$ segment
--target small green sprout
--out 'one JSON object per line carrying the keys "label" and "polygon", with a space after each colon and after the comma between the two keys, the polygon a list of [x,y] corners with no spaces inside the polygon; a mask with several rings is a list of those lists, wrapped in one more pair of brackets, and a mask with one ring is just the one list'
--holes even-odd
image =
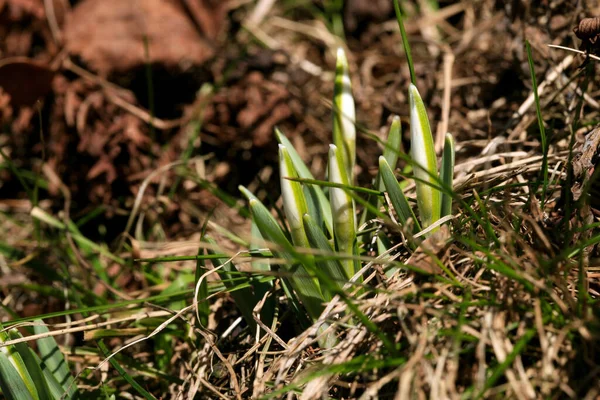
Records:
{"label": "small green sprout", "polygon": [[[373,242],[373,233],[358,232],[353,186],[356,149],[355,107],[352,95],[347,59],[343,49],[338,49],[334,94],[333,143],[329,146],[327,175],[329,182],[322,182],[326,189],[320,187],[290,142],[280,131],[275,130],[279,146],[279,170],[285,222],[290,233],[289,237],[268,209],[248,189],[240,188],[248,200],[254,224],[264,239],[273,244],[273,254],[287,260],[280,267],[285,273],[281,279],[294,310],[303,310],[314,322],[318,319],[325,303],[341,291],[344,286],[360,269],[359,250],[363,244]],[[400,224],[412,226],[413,234],[436,223],[442,215],[448,215],[451,211],[452,198],[451,193],[454,163],[454,141],[449,133],[446,138],[441,171],[439,175],[433,141],[425,106],[415,86],[411,84],[409,89],[411,133],[411,156],[415,179],[418,219],[393,171],[401,154],[401,133],[400,118],[394,118],[389,133],[388,144],[379,160],[379,171],[374,184],[376,190],[387,192]],[[381,194],[376,193],[367,201],[374,206],[373,216],[383,203]],[[330,334],[323,342],[328,346],[336,342]],[[378,245],[384,243],[378,235]]]}
{"label": "small green sprout", "polygon": [[343,49],[339,48],[337,52],[336,72],[334,89],[333,132],[333,141],[336,146],[342,150],[342,156],[349,180],[349,182],[353,182],[354,174],[354,168],[356,161],[356,137],[355,114],[355,106],[349,72],[348,60]]}

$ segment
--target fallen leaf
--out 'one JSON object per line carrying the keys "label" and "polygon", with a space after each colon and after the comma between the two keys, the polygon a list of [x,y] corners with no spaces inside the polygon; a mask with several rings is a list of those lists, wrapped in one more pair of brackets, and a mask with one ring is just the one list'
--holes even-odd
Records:
{"label": "fallen leaf", "polygon": [[65,34],[66,47],[69,53],[80,57],[103,76],[113,72],[124,72],[147,63],[155,63],[171,67],[177,67],[183,65],[199,65],[214,55],[214,50],[210,42],[200,34],[193,21],[189,18],[179,2],[164,0],[106,0],[102,1],[83,0],[66,17]]}
{"label": "fallen leaf", "polygon": [[40,99],[46,96],[52,90],[52,83],[55,73],[48,66],[26,57],[11,57],[0,60],[0,86],[4,92],[10,95],[12,107],[33,106]]}

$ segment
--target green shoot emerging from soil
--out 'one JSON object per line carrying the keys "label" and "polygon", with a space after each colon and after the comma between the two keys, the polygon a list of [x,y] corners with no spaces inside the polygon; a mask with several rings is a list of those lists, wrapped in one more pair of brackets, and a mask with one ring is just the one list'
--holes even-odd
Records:
{"label": "green shoot emerging from soil", "polygon": [[[375,241],[374,232],[357,235],[357,221],[355,203],[360,189],[352,186],[356,159],[355,101],[352,96],[348,60],[341,47],[337,52],[333,118],[333,135],[334,143],[330,145],[328,155],[328,182],[314,180],[288,140],[279,131],[279,171],[286,225],[282,228],[261,202],[245,188],[240,188],[250,203],[253,221],[262,237],[273,245],[272,251],[282,256],[288,263],[280,265],[287,274],[286,280],[297,295],[287,298],[291,303],[300,300],[302,304],[295,304],[294,309],[299,310],[303,308],[313,321],[317,320],[326,302],[354,277],[356,282],[362,281],[360,256],[365,243]],[[375,183],[375,190],[385,190],[402,226],[414,226],[411,232],[416,233],[437,223],[441,215],[450,215],[452,199],[451,195],[454,161],[454,143],[451,135],[447,134],[442,163],[442,172],[438,174],[437,161],[429,122],[424,104],[416,87],[412,83],[409,88],[411,133],[411,162],[414,169],[419,220],[417,218],[393,172],[400,153],[400,120],[395,118],[390,129],[388,146],[379,160],[378,178]],[[378,213],[384,191],[375,191],[374,213]],[[324,215],[331,216],[331,228],[325,222]],[[383,254],[391,249],[385,245],[379,250]],[[436,225],[425,234],[425,237],[436,231]],[[284,232],[289,229],[291,241]],[[323,188],[328,188],[328,200]],[[330,259],[322,260],[323,254]]]}

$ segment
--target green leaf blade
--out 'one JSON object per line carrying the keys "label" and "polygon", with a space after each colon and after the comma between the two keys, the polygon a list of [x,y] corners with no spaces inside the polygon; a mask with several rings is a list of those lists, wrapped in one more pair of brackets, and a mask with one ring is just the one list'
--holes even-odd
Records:
{"label": "green leaf blade", "polygon": [[290,156],[285,146],[280,144],[279,149],[280,183],[282,194],[285,215],[291,231],[293,243],[297,246],[308,248],[309,246],[304,228],[304,224],[301,217],[308,212],[308,206],[302,189],[302,185],[298,182],[286,178],[297,178],[298,175],[291,160]]}
{"label": "green leaf blade", "polygon": [[[317,280],[310,275],[307,268],[315,268],[310,259],[305,257],[301,257],[287,238],[275,219],[264,205],[249,190],[242,186],[238,189],[248,198],[251,212],[256,224],[264,238],[278,246],[283,250],[273,251],[290,262],[287,264],[282,265],[290,275],[290,280],[295,290],[300,298],[310,317],[314,320],[318,318],[323,309],[323,297]],[[297,263],[301,259],[302,263]]]}
{"label": "green leaf blade", "polygon": [[[38,358],[37,361],[35,355],[30,347],[26,343],[22,342],[14,345],[15,348],[23,360],[25,367],[31,378],[36,388],[40,400],[53,400],[54,398],[51,394],[50,389],[47,383]],[[16,329],[11,329],[9,332],[9,336],[11,340],[23,338]]]}
{"label": "green leaf blade", "polygon": [[[325,194],[321,188],[310,185],[304,185],[303,188],[310,215],[322,226],[323,223],[331,236],[333,233],[333,225],[330,205]],[[295,149],[291,142],[287,138],[277,127],[274,132],[279,143],[285,146],[296,170],[300,178],[314,180],[314,177]]]}
{"label": "green leaf blade", "polygon": [[34,398],[17,370],[13,364],[9,359],[6,353],[0,350],[0,387],[4,396],[5,396],[7,400],[34,400]]}
{"label": "green leaf blade", "polygon": [[[356,236],[356,221],[354,203],[352,198],[343,188],[330,188],[330,200],[334,225],[334,233],[337,250],[346,254],[353,255]],[[329,178],[331,182],[344,185],[348,185],[348,178],[343,163],[341,153],[335,145],[330,145],[329,156]],[[357,272],[357,268],[355,264],[352,260],[346,260],[343,262],[347,276],[352,276]]]}
{"label": "green leaf blade", "polygon": [[[343,286],[350,278],[339,260],[335,259],[322,259],[315,261],[316,266],[330,278],[327,282],[321,282],[322,291],[329,297],[325,300],[330,300],[336,292],[342,290]],[[335,254],[329,242],[322,231],[308,213],[303,218],[309,240],[312,247],[319,250],[325,254]],[[334,288],[327,288],[333,282]]]}
{"label": "green leaf blade", "polygon": [[431,185],[436,185],[435,179],[438,175],[437,170],[436,156],[432,134],[425,106],[417,89],[412,83],[409,89],[410,106],[411,136],[411,158],[415,164],[414,169],[415,177],[423,182],[416,181],[417,199],[417,203],[419,210],[422,228],[426,228],[438,220],[439,220],[441,211],[440,202],[440,191]]}
{"label": "green leaf blade", "polygon": [[333,101],[334,107],[333,139],[334,143],[342,152],[342,156],[349,181],[353,182],[354,168],[356,161],[356,138],[355,115],[355,106],[349,73],[348,61],[345,53],[342,48],[338,48],[337,53],[335,82],[334,87],[334,97]]}
{"label": "green leaf blade", "polygon": [[[453,182],[455,159],[455,144],[453,136],[450,133],[446,133],[440,173],[440,179],[446,189],[451,190],[453,189]],[[444,217],[452,214],[452,198],[451,193],[442,192],[441,207],[441,212],[440,216]]]}
{"label": "green leaf blade", "polygon": [[[61,385],[70,398],[77,394],[77,387],[71,374],[67,363],[54,337],[49,336],[44,338],[38,339],[36,341],[42,362],[43,362],[42,369],[48,369],[49,371]],[[36,323],[33,328],[35,334],[41,334],[50,332],[41,320],[35,320]]]}
{"label": "green leaf blade", "polygon": [[382,180],[391,202],[402,225],[406,225],[409,219],[413,221],[414,227],[414,232],[417,232],[421,229],[417,219],[404,194],[401,187],[388,163],[384,157],[380,155],[379,162],[379,173],[381,174]]}

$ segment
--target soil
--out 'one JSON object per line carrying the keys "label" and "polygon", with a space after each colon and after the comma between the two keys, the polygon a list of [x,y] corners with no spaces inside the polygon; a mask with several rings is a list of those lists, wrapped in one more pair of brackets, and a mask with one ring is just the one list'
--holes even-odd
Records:
{"label": "soil", "polygon": [[[53,170],[70,191],[74,215],[103,205],[110,235],[118,234],[124,220],[117,216],[129,205],[139,189],[141,181],[154,170],[182,158],[213,154],[206,166],[208,178],[236,197],[238,184],[248,185],[276,160],[273,128],[278,125],[308,155],[323,154],[331,126],[327,101],[333,92],[330,83],[333,55],[328,43],[335,40],[321,23],[307,18],[301,6],[292,15],[299,27],[285,26],[281,8],[271,10],[262,29],[275,42],[265,48],[240,27],[250,8],[229,2],[160,0],[144,1],[55,1],[46,6],[42,0],[6,0],[0,3],[0,56],[0,85],[3,91],[1,114],[5,129],[0,138],[5,150],[18,167],[40,172],[42,163]],[[427,16],[435,10],[425,10],[422,17],[407,20],[407,30],[412,37],[417,82],[434,121],[441,121],[444,55],[453,53],[451,109],[447,126],[461,144],[459,157],[471,156],[471,142],[509,135],[516,122],[514,114],[531,89],[524,42],[527,38],[534,48],[537,74],[541,77],[566,54],[548,48],[546,44],[574,45],[576,39],[571,30],[584,11],[572,1],[554,1],[549,5],[531,6],[517,0],[511,3],[486,1],[475,6],[465,2],[440,2],[448,15],[436,30]],[[364,131],[382,135],[391,115],[407,116],[406,85],[409,73],[398,39],[391,2],[351,1],[344,7],[343,20],[350,54],[359,125]],[[365,134],[360,139],[358,160],[365,174],[359,174],[361,182],[369,182],[378,148]],[[2,199],[26,198],[19,182],[4,170],[2,178]],[[47,194],[61,208],[61,191],[51,183]],[[163,217],[171,221],[180,210],[177,199]],[[427,42],[446,35],[446,48]],[[150,200],[157,195],[154,184],[144,193]],[[314,168],[323,169],[323,158],[313,157]],[[199,129],[199,138],[189,141],[192,129]],[[177,191],[177,196],[193,195],[188,188]],[[209,94],[201,94],[200,87],[210,85]],[[269,189],[273,178],[259,183]],[[167,185],[177,177],[167,173]],[[408,5],[407,14],[417,12]],[[303,24],[309,34],[302,34]]]}

